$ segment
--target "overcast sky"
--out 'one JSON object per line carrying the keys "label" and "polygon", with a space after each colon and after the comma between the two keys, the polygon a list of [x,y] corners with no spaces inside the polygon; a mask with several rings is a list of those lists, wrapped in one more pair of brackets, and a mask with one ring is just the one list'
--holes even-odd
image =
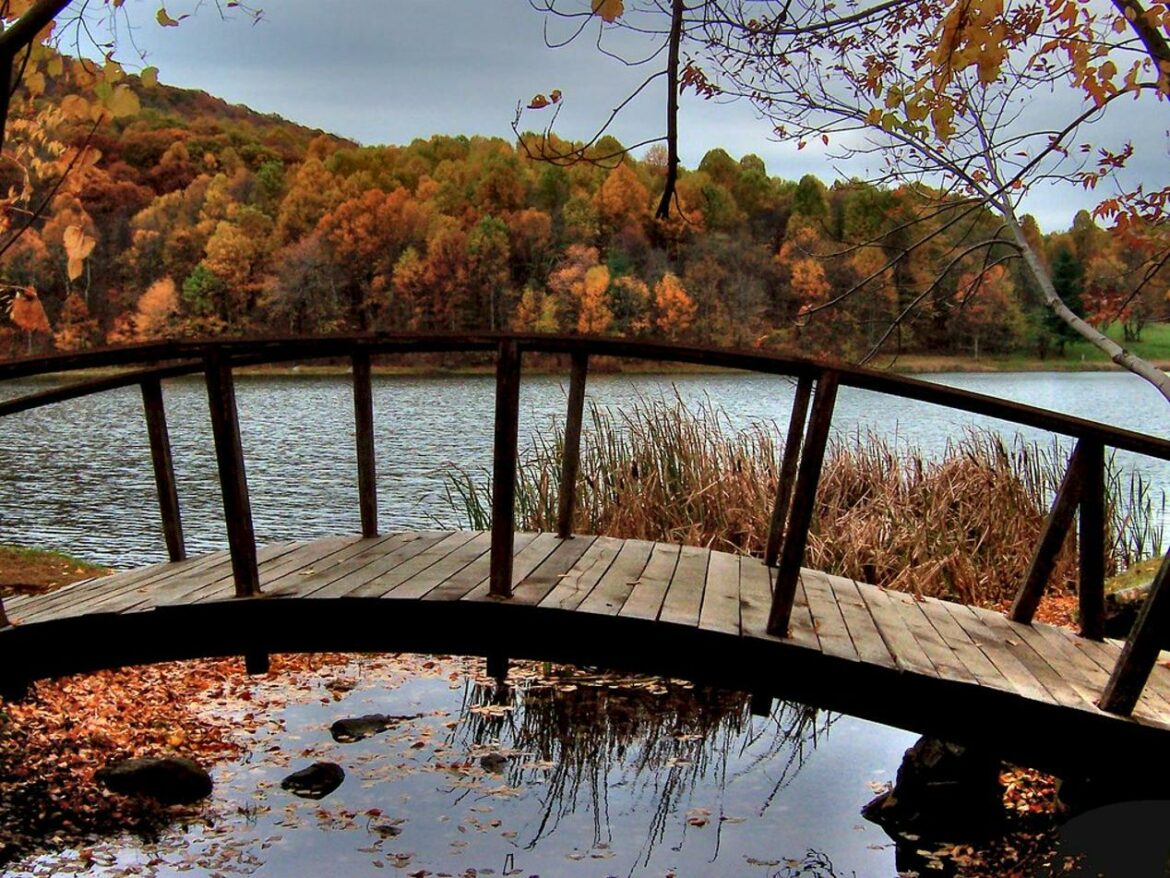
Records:
{"label": "overcast sky", "polygon": [[[556,130],[569,139],[587,139],[646,72],[646,68],[630,69],[599,53],[590,37],[558,50],[544,46],[544,18],[524,0],[287,0],[267,5],[258,24],[240,13],[223,21],[209,1],[179,27],[161,28],[154,22],[154,0],[129,4],[133,42],[159,70],[164,83],[205,90],[217,96],[368,144],[401,144],[436,133],[495,135],[509,139],[517,102],[559,88],[565,97]],[[680,146],[683,163],[693,169],[709,149],[723,146],[735,159],[752,152],[764,159],[770,174],[794,180],[810,171],[829,183],[844,171],[863,176],[863,168],[837,168],[812,144],[803,151],[769,139],[770,128],[745,103],[723,104],[701,101],[688,92],[681,103]],[[663,135],[666,89],[659,81],[620,116],[610,131],[626,145]],[[1039,190],[1027,205],[1046,229],[1067,228],[1076,210],[1094,204],[1097,197],[1065,188]],[[524,127],[539,127],[546,115],[529,112]],[[183,11],[174,0],[167,7],[173,16]]]}

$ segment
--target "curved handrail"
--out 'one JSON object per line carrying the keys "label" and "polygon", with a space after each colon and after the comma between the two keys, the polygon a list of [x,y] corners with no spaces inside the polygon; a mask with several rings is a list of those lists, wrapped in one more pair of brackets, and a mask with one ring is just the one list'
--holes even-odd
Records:
{"label": "curved handrail", "polygon": [[[167,364],[163,378],[203,371],[203,360],[214,350],[235,366],[261,365],[292,361],[349,357],[359,350],[369,355],[495,351],[503,340],[512,340],[521,352],[573,354],[580,351],[589,355],[716,367],[795,377],[816,377],[828,368],[838,375],[839,384],[999,419],[1075,438],[1092,439],[1117,449],[1170,461],[1170,440],[983,394],[890,373],[805,358],[740,349],[701,347],[604,337],[486,332],[478,333],[362,333],[339,335],[205,339],[141,343],[82,352],[18,358],[0,362],[0,381],[91,369]],[[43,402],[28,397],[29,403],[17,408],[17,399],[0,403],[0,415],[61,401],[47,392]],[[92,383],[92,392],[138,383],[137,377],[106,376]],[[85,395],[83,383],[69,398]]]}
{"label": "curved handrail", "polygon": [[[1010,617],[1029,624],[1057,555],[1079,509],[1082,535],[1098,533],[1101,539],[1081,539],[1079,592],[1082,634],[1099,639],[1103,634],[1104,526],[1104,454],[1107,446],[1170,461],[1170,440],[930,382],[855,367],[757,351],[710,348],[602,337],[481,332],[441,334],[367,333],[340,335],[168,341],[0,361],[0,382],[48,374],[115,368],[130,370],[0,401],[0,416],[133,384],[141,386],[168,552],[173,561],[186,557],[160,383],[160,379],[201,372],[205,375],[237,595],[250,597],[260,593],[254,534],[235,401],[233,370],[237,367],[303,360],[349,358],[353,365],[359,496],[363,536],[377,533],[370,361],[374,355],[464,352],[495,352],[497,381],[493,467],[491,593],[510,597],[520,371],[524,353],[565,354],[573,360],[557,533],[566,537],[570,532],[583,400],[589,358],[600,356],[726,368],[797,378],[797,400],[788,430],[765,561],[778,564],[768,632],[786,635],[838,386],[847,386],[991,417],[1075,438],[1077,444]],[[1163,616],[1170,616],[1170,553],[1101,701],[1105,710],[1130,713],[1157,657]],[[8,624],[0,601],[0,629]]]}

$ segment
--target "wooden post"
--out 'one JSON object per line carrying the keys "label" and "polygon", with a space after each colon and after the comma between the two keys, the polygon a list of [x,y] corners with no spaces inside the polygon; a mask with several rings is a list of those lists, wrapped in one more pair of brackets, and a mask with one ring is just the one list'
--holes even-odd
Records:
{"label": "wooden post", "polygon": [[506,683],[509,669],[509,661],[508,656],[496,653],[486,655],[486,674],[494,679],[500,684]]}
{"label": "wooden post", "polygon": [[225,360],[218,348],[213,348],[205,357],[205,374],[221,489],[224,507],[236,594],[241,597],[260,594],[260,589],[254,532],[240,436],[231,364]]}
{"label": "wooden post", "polygon": [[2,596],[0,596],[0,629],[8,627],[12,624],[6,612]]}
{"label": "wooden post", "polygon": [[1057,557],[1064,543],[1072,523],[1074,513],[1081,499],[1085,476],[1085,465],[1087,453],[1086,440],[1080,440],[1074,448],[1052,506],[1033,554],[1027,576],[1016,596],[1008,617],[1019,623],[1030,624],[1049,580]]}
{"label": "wooden post", "polygon": [[1170,553],[1168,551],[1152,583],[1150,592],[1123,648],[1099,703],[1101,710],[1125,716],[1130,715],[1140,696],[1170,629],[1170,586],[1167,582],[1170,577]]}
{"label": "wooden post", "polygon": [[245,654],[245,669],[247,674],[252,675],[267,675],[270,671],[270,657],[268,653],[264,652],[253,652]]}
{"label": "wooden post", "polygon": [[500,342],[498,347],[494,440],[490,573],[490,594],[499,597],[512,597],[515,481],[517,466],[518,421],[521,356],[515,340],[507,339]]}
{"label": "wooden post", "polygon": [[781,468],[778,478],[776,496],[765,550],[765,564],[770,567],[776,564],[789,507],[800,452],[801,438],[804,431],[812,385],[812,377],[805,375],[798,380],[784,450]]}
{"label": "wooden post", "polygon": [[1080,635],[1094,640],[1103,640],[1105,619],[1104,594],[1105,562],[1105,467],[1104,446],[1098,441],[1083,440],[1085,445],[1084,480],[1080,505],[1079,564],[1079,581],[1078,590]]}
{"label": "wooden post", "polygon": [[835,371],[825,370],[820,376],[805,437],[784,544],[777,573],[767,632],[774,636],[786,636],[815,503],[816,493],[829,434],[838,385],[838,376]]}
{"label": "wooden post", "polygon": [[558,502],[558,535],[562,540],[570,537],[572,533],[576,483],[579,467],[581,434],[588,363],[588,354],[584,351],[574,351],[572,355],[570,384],[564,438],[563,457]]}
{"label": "wooden post", "polygon": [[170,443],[160,380],[156,379],[146,379],[140,384],[149,439],[154,473],[165,540],[169,557],[172,562],[187,558]]}
{"label": "wooden post", "polygon": [[753,716],[766,718],[771,716],[772,710],[773,699],[771,695],[757,692],[751,694],[750,701],[750,711]]}
{"label": "wooden post", "polygon": [[369,538],[378,536],[376,469],[370,356],[365,350],[353,354],[352,364],[359,502],[363,537]]}

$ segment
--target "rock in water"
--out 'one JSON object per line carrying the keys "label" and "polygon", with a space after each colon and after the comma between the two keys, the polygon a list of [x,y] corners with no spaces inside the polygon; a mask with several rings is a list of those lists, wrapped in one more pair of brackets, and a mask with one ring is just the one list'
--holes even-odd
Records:
{"label": "rock in water", "polygon": [[284,779],[281,784],[282,789],[289,791],[302,798],[319,799],[323,798],[338,788],[344,780],[345,775],[343,769],[335,763],[327,762],[317,762],[309,767],[295,772]]}
{"label": "rock in water", "polygon": [[893,789],[876,797],[861,810],[864,817],[880,825],[894,838],[906,833],[937,841],[960,842],[982,838],[994,832],[1003,819],[1003,791],[999,778],[1000,761],[992,755],[924,736],[905,752]]}
{"label": "rock in water", "polygon": [[192,760],[179,757],[144,757],[124,760],[98,770],[93,777],[114,792],[130,795],[144,795],[153,797],[163,804],[188,804],[206,797],[212,792],[213,782],[208,772]]}
{"label": "rock in water", "polygon": [[359,717],[342,719],[333,723],[330,729],[331,735],[335,741],[343,743],[352,743],[377,734],[400,722],[418,718],[421,715],[403,716],[376,714],[372,714]]}

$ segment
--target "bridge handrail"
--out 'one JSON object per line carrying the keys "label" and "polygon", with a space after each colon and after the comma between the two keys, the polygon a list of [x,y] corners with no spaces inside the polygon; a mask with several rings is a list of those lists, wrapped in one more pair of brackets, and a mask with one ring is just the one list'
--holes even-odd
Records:
{"label": "bridge handrail", "polygon": [[[1098,640],[1103,636],[1104,525],[1104,456],[1106,446],[1170,461],[1170,441],[1084,419],[899,375],[771,353],[597,337],[482,332],[441,334],[367,333],[341,335],[168,341],[0,361],[0,381],[89,370],[127,370],[0,401],[0,417],[136,383],[141,388],[168,553],[173,561],[186,557],[160,380],[202,371],[206,382],[236,590],[243,597],[260,594],[255,540],[236,409],[233,372],[236,367],[305,360],[348,358],[352,363],[362,535],[377,535],[373,424],[370,361],[374,355],[461,352],[495,352],[497,379],[493,468],[491,592],[504,598],[511,595],[514,492],[517,462],[518,400],[522,355],[529,352],[570,355],[572,365],[557,533],[570,535],[584,391],[589,359],[597,356],[720,367],[797,378],[797,392],[785,447],[765,560],[777,566],[769,633],[786,636],[839,385],[937,405],[1076,438],[1076,446],[1032,560],[1031,568],[1009,615],[1014,621],[1030,624],[1057,555],[1079,510],[1081,534],[1101,533],[1101,539],[1080,539],[1080,633]],[[1132,711],[1157,657],[1162,633],[1170,628],[1170,552],[1101,699],[1101,708],[1126,715]],[[0,600],[0,628],[9,624]]]}

